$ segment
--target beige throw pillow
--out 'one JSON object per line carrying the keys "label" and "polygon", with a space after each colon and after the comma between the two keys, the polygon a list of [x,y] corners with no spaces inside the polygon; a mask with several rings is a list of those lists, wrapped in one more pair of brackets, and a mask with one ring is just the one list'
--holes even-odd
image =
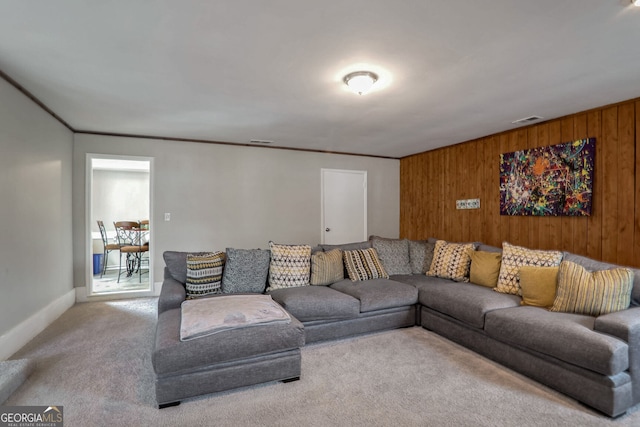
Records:
{"label": "beige throw pillow", "polygon": [[335,249],[325,252],[318,252],[311,255],[311,276],[310,281],[311,285],[329,285],[344,279],[344,266],[342,256],[342,251],[339,249]]}

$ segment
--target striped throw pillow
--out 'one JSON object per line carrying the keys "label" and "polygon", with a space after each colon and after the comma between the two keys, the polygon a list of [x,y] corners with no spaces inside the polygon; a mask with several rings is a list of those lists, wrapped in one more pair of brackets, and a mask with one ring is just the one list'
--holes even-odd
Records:
{"label": "striped throw pillow", "polygon": [[597,316],[627,309],[630,304],[630,297],[633,285],[634,273],[628,268],[618,268],[590,272],[580,265],[569,261],[563,261],[560,265],[558,276],[558,290],[551,311],[558,312],[565,312]]}
{"label": "striped throw pillow", "polygon": [[327,252],[317,252],[311,256],[311,276],[310,281],[311,285],[328,285],[344,279],[344,268],[342,256],[342,251],[339,249],[334,249]]}
{"label": "striped throw pillow", "polygon": [[187,254],[187,271],[185,287],[186,289],[187,299],[191,299],[221,293],[221,287],[222,275],[225,258],[225,253],[218,251],[214,252],[201,254]]}
{"label": "striped throw pillow", "polygon": [[475,250],[476,245],[473,243],[449,243],[443,240],[438,240],[435,245],[433,259],[430,267],[426,274],[427,276],[431,276],[449,279],[460,282],[469,282],[469,271],[471,262],[471,258],[468,252]]}
{"label": "striped throw pillow", "polygon": [[267,291],[278,289],[293,287],[306,286],[310,285],[310,271],[311,247],[308,245],[285,245],[269,242],[271,253],[271,259],[269,269],[269,287]]}
{"label": "striped throw pillow", "polygon": [[353,281],[361,281],[380,278],[389,278],[378,257],[376,250],[373,248],[358,250],[344,251],[343,258],[349,277]]}

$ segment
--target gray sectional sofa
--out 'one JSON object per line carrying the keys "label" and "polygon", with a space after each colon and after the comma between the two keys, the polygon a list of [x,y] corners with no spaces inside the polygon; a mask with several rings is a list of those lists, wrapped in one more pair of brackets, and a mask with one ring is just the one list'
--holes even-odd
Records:
{"label": "gray sectional sofa", "polygon": [[[419,274],[396,274],[384,279],[355,282],[345,279],[326,286],[307,286],[273,290],[269,294],[293,316],[292,327],[268,331],[265,337],[257,327],[253,332],[230,333],[203,338],[201,342],[179,342],[180,305],[185,298],[184,281],[177,280],[166,268],[165,279],[158,303],[158,323],[153,358],[158,403],[163,406],[188,397],[267,381],[295,379],[300,375],[299,347],[307,343],[340,338],[376,331],[419,325],[572,397],[612,417],[619,416],[640,401],[640,272],[636,269],[630,308],[597,317],[576,314],[551,312],[543,308],[520,306],[521,296],[495,292],[487,287]],[[617,267],[565,252],[564,257],[592,271]],[[344,246],[349,249],[372,246],[370,241]],[[494,252],[502,249],[480,245],[479,250]],[[212,357],[210,352],[218,352],[218,356]]]}

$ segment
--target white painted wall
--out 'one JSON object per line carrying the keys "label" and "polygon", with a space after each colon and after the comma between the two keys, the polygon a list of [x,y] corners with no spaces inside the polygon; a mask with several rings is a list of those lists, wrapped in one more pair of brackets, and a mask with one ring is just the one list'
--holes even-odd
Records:
{"label": "white painted wall", "polygon": [[[368,174],[368,233],[395,238],[399,233],[399,160],[238,146],[76,134],[74,146],[73,228],[74,238],[74,277],[76,287],[86,286],[85,260],[87,247],[85,233],[85,165],[87,153],[154,157],[153,195],[151,216],[154,242],[154,281],[162,281],[164,262],[161,254],[166,250],[198,251],[203,250],[223,250],[227,247],[244,248],[266,248],[270,239],[279,243],[301,243],[315,245],[320,242],[321,209],[320,180],[322,168],[366,170]],[[171,222],[163,222],[163,212],[171,212]]]}
{"label": "white painted wall", "polygon": [[[149,218],[149,172],[141,172],[110,170],[93,170],[93,215],[94,219],[103,221],[108,231],[115,232],[113,222],[118,221],[137,221]],[[98,233],[99,229],[96,221],[92,221],[91,228],[93,232]]]}
{"label": "white painted wall", "polygon": [[[0,347],[7,345],[4,339],[21,324],[31,318],[41,316],[45,308],[73,291],[72,266],[72,155],[73,135],[70,131],[11,85],[0,78],[0,320]],[[25,336],[21,328],[22,339],[28,340],[33,336]],[[4,351],[0,358],[7,356]]]}

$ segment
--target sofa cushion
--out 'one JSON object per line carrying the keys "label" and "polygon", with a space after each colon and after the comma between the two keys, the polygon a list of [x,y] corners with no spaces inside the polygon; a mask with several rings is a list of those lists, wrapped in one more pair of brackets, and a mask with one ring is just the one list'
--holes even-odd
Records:
{"label": "sofa cushion", "polygon": [[449,279],[461,282],[469,282],[469,269],[471,261],[469,254],[469,250],[475,250],[476,245],[473,243],[449,243],[443,240],[438,240],[435,245],[433,260],[429,270],[426,275]]}
{"label": "sofa cushion", "polygon": [[321,252],[312,253],[311,258],[311,270],[310,285],[327,285],[344,279],[344,267],[342,251],[339,249],[334,249],[327,252],[319,251]]}
{"label": "sofa cushion", "polygon": [[398,282],[407,284],[415,287],[419,290],[423,289],[425,286],[427,289],[430,282],[436,282],[451,283],[450,279],[443,279],[422,274],[413,274],[409,275],[396,275],[390,276],[390,280],[396,281]]}
{"label": "sofa cushion", "polygon": [[349,278],[353,281],[360,281],[381,278],[388,278],[388,275],[381,263],[374,248],[346,251],[343,252],[343,259]]}
{"label": "sofa cushion", "polygon": [[477,248],[478,251],[488,252],[497,253],[502,253],[502,248],[490,245],[488,245],[480,243]]}
{"label": "sofa cushion", "polygon": [[413,286],[387,279],[377,279],[355,282],[346,279],[330,286],[330,288],[344,293],[360,300],[360,312],[367,312],[383,309],[409,306],[417,303],[418,297],[418,290]]}
{"label": "sofa cushion", "polygon": [[271,260],[269,268],[269,290],[291,287],[306,286],[310,284],[311,254],[311,247],[308,245],[285,245],[269,242],[271,254]]}
{"label": "sofa cushion", "polygon": [[524,266],[519,268],[519,279],[522,295],[522,300],[521,305],[525,305],[541,307],[552,307],[556,295],[557,279],[559,267],[540,267]]}
{"label": "sofa cushion", "polygon": [[497,285],[501,262],[501,253],[469,250],[469,255],[471,259],[470,272],[470,283],[492,288]]}
{"label": "sofa cushion", "polygon": [[556,358],[568,363],[605,375],[614,375],[624,371],[629,368],[628,352],[628,345],[623,341],[612,336],[594,331],[595,317],[576,314],[550,312],[542,308],[534,307],[519,307],[516,308],[492,311],[486,315],[485,330],[488,335],[500,341],[508,343]]}
{"label": "sofa cushion", "polygon": [[158,317],[155,340],[155,349],[152,355],[152,360],[155,372],[159,375],[195,369],[221,363],[299,348],[304,345],[304,327],[298,320],[292,318],[290,323],[281,323],[261,325],[249,328],[223,331],[216,334],[188,341],[180,341],[181,308],[164,311]]}
{"label": "sofa cushion", "polygon": [[559,266],[563,256],[563,253],[559,251],[554,251],[534,250],[523,247],[512,245],[505,241],[503,245],[502,260],[498,282],[495,291],[508,294],[521,295],[518,277],[519,268],[523,266],[533,266],[544,267]]}
{"label": "sofa cushion", "polygon": [[268,250],[254,249],[242,249],[226,248],[226,262],[223,274],[222,285],[223,293],[260,293],[264,292],[266,285],[269,268],[270,258],[270,253]]}
{"label": "sofa cushion", "polygon": [[327,244],[321,244],[319,245],[325,252],[334,249],[341,249],[342,251],[353,250],[365,249],[372,248],[372,242],[369,240],[365,241],[342,244],[335,245]]}
{"label": "sofa cushion", "polygon": [[409,244],[407,239],[389,239],[376,236],[372,236],[370,239],[373,247],[376,251],[381,262],[388,275],[397,274],[411,274],[411,268],[409,254]]}
{"label": "sofa cushion", "polygon": [[357,317],[360,311],[360,301],[353,297],[325,286],[308,286],[280,289],[274,290],[270,292],[271,297],[288,311],[294,317],[303,322],[319,320],[339,320],[353,318]]}
{"label": "sofa cushion", "polygon": [[633,285],[633,273],[630,269],[620,268],[590,272],[578,264],[568,261],[563,261],[560,266],[558,274],[558,282],[557,295],[550,311],[576,313],[597,316],[623,310],[629,308],[631,290]]}
{"label": "sofa cushion", "polygon": [[430,268],[433,258],[435,243],[427,241],[419,241],[409,240],[409,253],[411,272],[413,274],[425,274]]}
{"label": "sofa cushion", "polygon": [[[589,271],[605,270],[619,267],[621,266],[594,260],[593,259],[567,252],[565,252],[564,255],[563,260],[571,261],[582,266]],[[631,269],[634,273],[633,286],[630,303],[631,306],[640,306],[640,269],[632,268]]]}
{"label": "sofa cushion", "polygon": [[447,280],[425,281],[420,286],[419,302],[423,305],[434,310],[463,322],[473,327],[481,329],[484,327],[486,314],[494,310],[519,306],[521,298],[517,296],[497,293],[491,289],[468,283],[458,283]]}

